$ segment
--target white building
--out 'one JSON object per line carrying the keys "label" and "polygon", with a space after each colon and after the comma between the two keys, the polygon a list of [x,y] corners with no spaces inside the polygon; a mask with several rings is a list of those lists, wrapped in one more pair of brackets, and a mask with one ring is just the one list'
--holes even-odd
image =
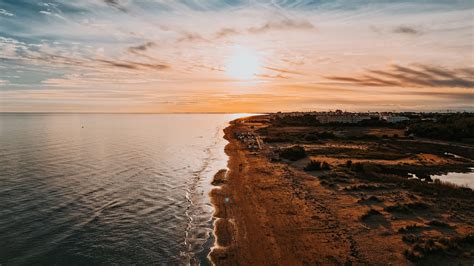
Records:
{"label": "white building", "polygon": [[362,121],[365,120],[371,119],[370,116],[363,115],[359,115],[347,113],[343,114],[329,114],[317,115],[316,118],[319,122],[323,124],[330,123],[357,123]]}
{"label": "white building", "polygon": [[408,117],[400,116],[382,116],[382,120],[384,120],[388,122],[389,123],[396,123],[409,120],[409,118]]}

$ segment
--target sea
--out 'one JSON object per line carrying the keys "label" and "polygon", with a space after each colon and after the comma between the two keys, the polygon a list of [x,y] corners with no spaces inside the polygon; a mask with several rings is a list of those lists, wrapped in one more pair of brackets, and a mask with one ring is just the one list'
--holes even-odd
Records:
{"label": "sea", "polygon": [[226,169],[227,158],[223,150],[227,142],[223,138],[223,130],[230,121],[245,114],[80,114],[2,113],[0,117],[0,265],[95,265],[99,264],[172,265],[209,265],[208,254],[214,243],[212,208],[208,194],[212,187],[210,183],[214,174],[220,169]]}

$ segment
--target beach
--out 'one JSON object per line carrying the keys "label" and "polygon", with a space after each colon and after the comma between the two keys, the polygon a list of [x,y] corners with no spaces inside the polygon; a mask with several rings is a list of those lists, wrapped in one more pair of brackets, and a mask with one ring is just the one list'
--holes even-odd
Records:
{"label": "beach", "polygon": [[[209,256],[215,265],[288,265],[381,264],[409,265],[415,262],[435,263],[452,262],[469,265],[472,261],[473,211],[469,209],[473,201],[472,190],[463,190],[467,197],[451,196],[444,187],[435,193],[421,192],[409,187],[400,186],[394,181],[367,181],[351,172],[337,169],[313,173],[303,171],[301,164],[278,160],[272,160],[264,150],[255,152],[235,136],[241,132],[255,131],[269,124],[254,117],[232,122],[225,130],[225,137],[229,142],[224,150],[229,157],[228,171],[219,171],[213,183],[218,186],[209,193],[214,207],[216,244]],[[428,250],[432,242],[440,250],[449,250],[431,256]],[[454,242],[459,248],[452,248]],[[403,210],[397,210],[401,205]]]}

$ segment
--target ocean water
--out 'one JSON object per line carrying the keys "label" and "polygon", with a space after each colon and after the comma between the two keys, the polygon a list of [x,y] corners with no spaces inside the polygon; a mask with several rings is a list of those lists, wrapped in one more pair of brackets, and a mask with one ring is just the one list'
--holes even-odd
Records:
{"label": "ocean water", "polygon": [[212,233],[212,208],[208,196],[211,178],[218,170],[226,167],[227,158],[224,152],[223,130],[229,121],[239,115],[218,115],[80,114],[0,114],[0,264],[62,264],[208,264],[207,255],[214,241]]}

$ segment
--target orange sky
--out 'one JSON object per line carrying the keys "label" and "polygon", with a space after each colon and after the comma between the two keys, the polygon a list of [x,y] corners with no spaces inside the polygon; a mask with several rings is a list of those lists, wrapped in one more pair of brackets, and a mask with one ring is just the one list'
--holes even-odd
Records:
{"label": "orange sky", "polygon": [[0,111],[23,112],[37,111],[48,112],[257,112],[341,109],[354,110],[472,110],[474,81],[474,4],[469,1],[428,1],[420,2],[361,1],[348,4],[341,1],[254,1],[108,1],[90,0],[73,3],[58,0],[29,5],[0,0]]}

